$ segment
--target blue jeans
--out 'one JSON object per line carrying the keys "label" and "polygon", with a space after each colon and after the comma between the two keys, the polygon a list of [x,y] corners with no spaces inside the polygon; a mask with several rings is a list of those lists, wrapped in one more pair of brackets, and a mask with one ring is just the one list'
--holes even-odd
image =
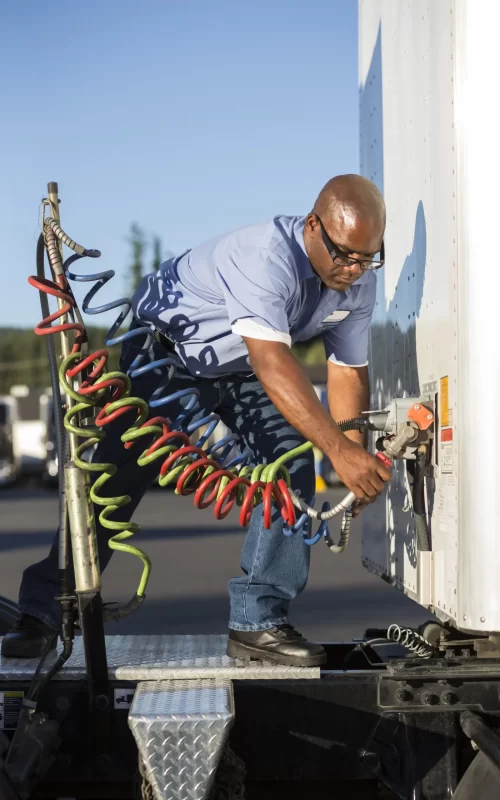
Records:
{"label": "blue jeans", "polygon": [[[230,610],[230,628],[247,631],[264,630],[286,622],[290,601],[304,589],[308,576],[310,547],[304,543],[301,530],[291,537],[283,536],[283,523],[280,513],[274,512],[271,530],[264,529],[262,505],[254,509],[242,551],[241,562],[242,574],[229,582]],[[229,376],[214,380],[195,378],[187,371],[179,360],[178,368],[163,394],[169,394],[190,387],[198,388],[199,394],[193,419],[200,419],[215,411],[231,431],[239,434],[243,444],[252,451],[255,463],[271,462],[285,452],[302,444],[305,440],[280,414],[269,399],[255,376]],[[127,451],[119,438],[132,422],[128,414],[105,426],[107,436],[99,444],[93,456],[93,461],[115,463],[118,468],[116,475],[107,482],[101,491],[103,496],[130,495],[132,501],[113,515],[114,520],[129,521],[140,501],[157,476],[161,459],[148,467],[137,466],[137,458],[144,449],[144,440]],[[25,570],[21,585],[19,603],[22,612],[30,614],[57,628],[60,615],[59,605],[54,598],[59,593],[57,536],[48,557]],[[309,451],[289,464],[292,485],[303,497],[312,499],[314,492],[314,455]],[[131,395],[148,400],[165,376],[154,370],[132,380]],[[96,507],[95,512],[100,569],[104,570],[113,553],[107,543],[112,533],[101,526],[98,520],[100,508]],[[129,341],[123,347],[119,368],[125,373],[140,350],[140,346]],[[151,411],[175,420],[186,400],[181,400]],[[151,361],[173,355],[156,340],[147,354]],[[175,504],[176,498],[169,495],[167,499]]]}

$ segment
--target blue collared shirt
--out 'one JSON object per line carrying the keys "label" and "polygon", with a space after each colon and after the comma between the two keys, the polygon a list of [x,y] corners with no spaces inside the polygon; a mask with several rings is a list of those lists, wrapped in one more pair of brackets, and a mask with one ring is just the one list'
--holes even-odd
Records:
{"label": "blue collared shirt", "polygon": [[365,366],[368,355],[368,331],[375,300],[376,277],[372,271],[365,272],[347,291],[335,291],[322,284],[312,267],[306,253],[303,236],[305,217],[278,216],[264,223],[244,227],[211,240],[161,264],[159,270],[143,279],[133,299],[133,312],[140,321],[169,336],[175,343],[176,349],[191,374],[208,378],[237,373],[248,374],[252,372],[243,336],[291,344],[323,335],[327,359],[349,366]]}

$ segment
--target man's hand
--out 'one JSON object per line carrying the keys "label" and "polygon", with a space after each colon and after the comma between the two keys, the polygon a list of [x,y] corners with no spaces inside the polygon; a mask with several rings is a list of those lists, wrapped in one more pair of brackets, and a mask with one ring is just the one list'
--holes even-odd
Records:
{"label": "man's hand", "polygon": [[345,441],[337,452],[333,456],[329,456],[337,475],[350,491],[354,493],[359,500],[373,500],[384,488],[384,482],[391,479],[391,471],[383,465],[381,461],[366,451],[362,446],[351,441],[345,437]]}

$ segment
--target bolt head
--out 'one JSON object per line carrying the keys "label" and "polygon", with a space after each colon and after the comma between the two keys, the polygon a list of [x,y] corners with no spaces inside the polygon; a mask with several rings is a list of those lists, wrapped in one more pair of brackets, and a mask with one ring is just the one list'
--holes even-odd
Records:
{"label": "bolt head", "polygon": [[108,697],[105,695],[98,695],[95,699],[95,705],[97,709],[102,710],[106,709],[108,707],[109,703]]}
{"label": "bolt head", "polygon": [[407,689],[401,688],[395,692],[395,697],[398,702],[408,702],[412,700],[413,696],[412,692]]}
{"label": "bolt head", "polygon": [[415,404],[414,408],[416,409],[414,410],[420,410],[421,407],[420,404]]}
{"label": "bolt head", "polygon": [[482,616],[480,619],[480,622],[483,623],[485,622],[485,617]]}
{"label": "bolt head", "polygon": [[428,414],[427,417],[428,420],[432,420],[433,419],[433,415],[432,414]]}
{"label": "bolt head", "polygon": [[425,692],[422,696],[422,702],[427,705],[435,705],[440,702],[438,696],[430,692]]}

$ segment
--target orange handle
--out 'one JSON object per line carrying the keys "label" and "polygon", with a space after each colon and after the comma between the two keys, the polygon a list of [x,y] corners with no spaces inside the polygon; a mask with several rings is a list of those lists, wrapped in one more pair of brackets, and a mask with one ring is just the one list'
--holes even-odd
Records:
{"label": "orange handle", "polygon": [[390,468],[393,466],[391,460],[384,454],[380,452],[376,452],[376,458],[378,458],[383,464],[385,467]]}

